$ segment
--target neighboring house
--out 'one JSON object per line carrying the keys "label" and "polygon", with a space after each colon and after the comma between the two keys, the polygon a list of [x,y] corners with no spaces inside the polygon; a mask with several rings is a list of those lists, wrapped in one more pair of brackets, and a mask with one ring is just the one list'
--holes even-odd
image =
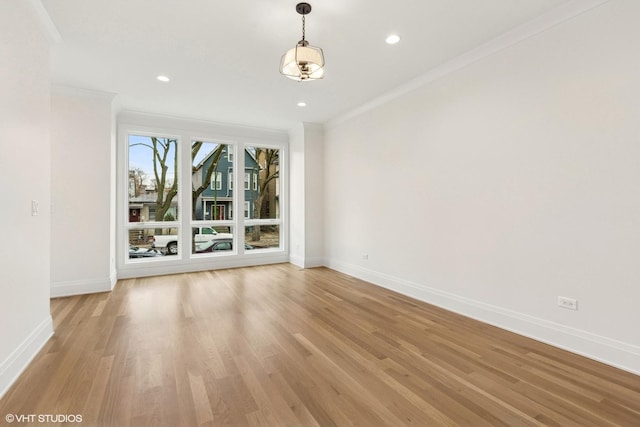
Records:
{"label": "neighboring house", "polygon": [[177,218],[177,202],[176,198],[172,201],[171,206],[165,215],[165,219],[156,219],[156,206],[157,194],[154,190],[154,192],[143,193],[134,197],[129,197],[129,222],[136,222],[159,221]]}
{"label": "neighboring house", "polygon": [[[157,193],[149,191],[129,198],[129,222],[134,223],[136,222],[163,221],[156,218],[156,207]],[[149,237],[156,233],[154,229],[131,229],[129,232],[129,243],[134,245],[147,243]],[[177,200],[174,198],[168,211],[166,212],[164,220],[171,220],[177,218]],[[177,232],[175,229],[166,229],[165,234],[171,234]]]}
{"label": "neighboring house", "polygon": [[[233,146],[226,145],[211,176],[210,183],[197,200],[195,206],[195,220],[227,220],[233,218],[233,191],[236,186],[233,180]],[[248,219],[254,218],[253,212],[254,202],[258,193],[258,178],[259,168],[257,160],[248,150],[244,150],[245,161],[243,188],[245,192],[244,217]],[[213,151],[194,167],[192,178],[194,187],[198,187],[206,179],[207,171],[213,160]]]}
{"label": "neighboring house", "polygon": [[139,170],[129,170],[128,184],[129,202],[129,222],[141,222],[154,221],[173,220],[177,218],[177,199],[172,200],[171,206],[165,214],[165,218],[156,219],[157,187],[154,180],[147,184],[143,183],[143,173]]}

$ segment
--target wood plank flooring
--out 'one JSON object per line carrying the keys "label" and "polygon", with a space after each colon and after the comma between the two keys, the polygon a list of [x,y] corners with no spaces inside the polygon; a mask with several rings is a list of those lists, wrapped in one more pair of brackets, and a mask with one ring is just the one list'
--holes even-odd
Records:
{"label": "wood plank flooring", "polygon": [[[56,334],[0,402],[0,425],[8,414],[79,414],[84,422],[51,425],[109,426],[422,426],[640,426],[640,377],[414,300],[325,268],[301,270],[289,264],[121,280],[113,292],[51,300]],[[38,422],[13,425],[48,425]]]}

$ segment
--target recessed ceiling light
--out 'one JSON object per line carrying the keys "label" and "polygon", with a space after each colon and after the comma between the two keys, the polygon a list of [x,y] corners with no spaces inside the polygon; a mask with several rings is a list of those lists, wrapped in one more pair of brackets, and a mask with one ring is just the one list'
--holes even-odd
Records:
{"label": "recessed ceiling light", "polygon": [[302,107],[306,107],[307,104],[306,103],[301,101],[302,102],[298,102],[297,105],[297,106]]}
{"label": "recessed ceiling light", "polygon": [[385,40],[387,44],[395,44],[399,42],[400,41],[400,37],[396,34],[390,34]]}
{"label": "recessed ceiling light", "polygon": [[164,75],[158,75],[156,79],[162,82],[169,82],[170,80],[170,78]]}

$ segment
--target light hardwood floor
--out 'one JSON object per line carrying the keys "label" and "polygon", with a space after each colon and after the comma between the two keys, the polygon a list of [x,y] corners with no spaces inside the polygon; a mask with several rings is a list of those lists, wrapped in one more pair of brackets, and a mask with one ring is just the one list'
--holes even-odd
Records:
{"label": "light hardwood floor", "polygon": [[6,414],[82,414],[82,426],[372,426],[531,426],[640,426],[640,377],[411,299],[325,268],[302,270],[288,264],[125,280],[121,280],[113,292],[51,300],[56,334],[0,402],[0,425]]}

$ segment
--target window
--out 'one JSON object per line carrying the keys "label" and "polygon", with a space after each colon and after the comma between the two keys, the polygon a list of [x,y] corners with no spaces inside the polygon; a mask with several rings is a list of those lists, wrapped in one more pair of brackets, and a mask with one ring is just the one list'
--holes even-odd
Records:
{"label": "window", "polygon": [[213,172],[211,178],[211,189],[214,190],[218,190],[218,191],[222,189],[222,173],[220,172]]}
{"label": "window", "polygon": [[253,153],[254,164],[244,166],[254,168],[254,191],[251,192],[249,198],[253,203],[255,212],[254,219],[279,219],[280,213],[279,205],[280,201],[280,150],[256,147],[249,147],[249,152]]}
{"label": "window", "polygon": [[[245,167],[254,170],[252,174],[254,178],[253,191],[248,192],[249,206],[245,206],[245,243],[249,250],[278,248],[282,247],[281,232],[282,219],[280,213],[281,178],[280,173],[280,149],[252,146],[247,149],[251,156],[248,161],[254,164],[245,163]],[[251,209],[249,217],[247,215],[247,209]]]}
{"label": "window", "polygon": [[[191,175],[192,211],[191,220],[196,221],[210,220],[212,221],[225,219],[221,214],[232,201],[231,195],[224,191],[223,172],[229,170],[232,165],[225,156],[229,146],[225,144],[201,140],[196,140],[191,142]],[[204,185],[209,179],[210,185]]]}
{"label": "window", "polygon": [[171,254],[178,254],[177,242],[180,231],[179,198],[179,142],[177,138],[164,136],[128,134],[126,160],[127,158],[128,192],[127,197],[128,215],[125,227],[129,246],[137,248],[130,251],[128,259],[138,261],[155,258],[162,251]]}
{"label": "window", "polygon": [[[226,154],[233,152],[233,146],[213,141],[195,140],[192,144],[191,149],[192,163],[191,167],[192,175],[191,181],[192,191],[192,219],[191,224],[194,231],[192,240],[191,253],[194,254],[208,252],[212,252],[213,248],[203,248],[201,244],[216,239],[220,236],[216,228],[230,230],[233,226],[226,221],[231,218],[225,218],[225,213],[233,204],[233,196],[231,192],[226,190],[223,181],[223,171],[227,171],[228,185],[229,190],[231,189],[233,165],[233,157]],[[224,238],[233,238],[232,233],[226,233]],[[208,178],[211,184],[207,186],[203,185]]]}
{"label": "window", "polygon": [[178,220],[177,204],[179,199],[178,186],[178,139],[164,137],[129,135],[128,141],[129,195],[129,209],[140,209],[139,222],[156,221],[173,221]]}
{"label": "window", "polygon": [[280,245],[280,227],[277,225],[257,225],[255,226],[246,227],[245,234],[245,250],[251,250],[278,248]]}
{"label": "window", "polygon": [[[117,240],[118,244],[116,266],[123,278],[136,277],[152,274],[166,274],[257,263],[282,262],[287,260],[285,219],[280,214],[281,190],[285,201],[287,195],[280,176],[280,157],[286,147],[286,135],[265,134],[265,145],[244,143],[248,137],[241,128],[235,133],[227,128],[196,124],[197,135],[190,134],[188,123],[182,126],[179,120],[171,121],[173,130],[167,130],[157,126],[163,119],[124,114],[119,117],[117,196]],[[233,181],[243,182],[237,193],[233,192]],[[147,127],[130,124],[138,119],[151,125]],[[230,140],[220,140],[206,135],[223,135]],[[257,140],[254,132],[250,140]],[[237,134],[237,140],[231,139]]]}

